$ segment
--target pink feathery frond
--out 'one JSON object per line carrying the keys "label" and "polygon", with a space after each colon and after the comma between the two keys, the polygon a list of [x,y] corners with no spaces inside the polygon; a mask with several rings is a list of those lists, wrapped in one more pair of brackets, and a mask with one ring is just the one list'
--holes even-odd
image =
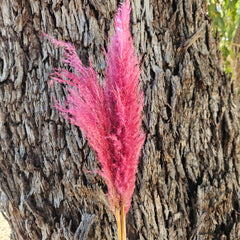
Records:
{"label": "pink feathery frond", "polygon": [[118,195],[117,197],[124,202],[126,214],[130,206],[131,200],[135,185],[135,176],[137,169],[138,161],[145,137],[145,136],[141,130],[142,119],[141,114],[143,107],[143,95],[139,90],[139,81],[140,75],[139,62],[134,51],[133,40],[130,31],[130,10],[131,12],[129,1],[126,1],[126,3],[122,5],[115,17],[115,33],[111,40],[106,57],[107,67],[105,78],[105,86],[104,90],[111,127],[110,137],[111,149],[112,168],[113,178],[113,184]]}
{"label": "pink feathery frond", "polygon": [[126,214],[129,209],[134,188],[138,162],[145,137],[144,133],[141,129],[143,104],[144,99],[143,94],[139,88],[139,80],[140,76],[139,61],[134,52],[133,40],[130,31],[130,2],[128,0],[121,5],[115,18],[115,33],[110,42],[106,56],[107,67],[105,75],[105,83],[101,86],[97,78],[97,73],[93,70],[91,62],[89,67],[85,67],[77,55],[73,45],[56,40],[46,35],[54,45],[64,48],[64,62],[69,64],[75,71],[72,73],[64,69],[57,69],[51,76],[51,82],[64,83],[68,92],[67,98],[64,104],[55,100],[55,107],[68,119],[74,124],[80,127],[87,138],[91,147],[94,149],[101,164],[100,174],[105,179],[108,189],[108,195],[110,206],[113,212],[124,204]]}

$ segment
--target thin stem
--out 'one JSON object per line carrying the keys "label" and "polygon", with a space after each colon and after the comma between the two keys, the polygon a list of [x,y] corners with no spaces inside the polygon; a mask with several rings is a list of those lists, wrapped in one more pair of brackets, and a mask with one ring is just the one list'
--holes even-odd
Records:
{"label": "thin stem", "polygon": [[118,239],[121,240],[122,240],[122,236],[121,229],[122,231],[121,224],[120,209],[118,208],[116,208],[115,213],[116,220],[117,224],[118,232]]}
{"label": "thin stem", "polygon": [[117,224],[118,232],[118,239],[120,240],[124,240],[128,239],[126,237],[126,229],[125,212],[125,205],[122,203],[120,207],[121,208],[116,208],[115,211],[115,215]]}
{"label": "thin stem", "polygon": [[126,240],[126,229],[125,214],[125,207],[123,203],[121,205],[121,229],[122,239],[120,240]]}

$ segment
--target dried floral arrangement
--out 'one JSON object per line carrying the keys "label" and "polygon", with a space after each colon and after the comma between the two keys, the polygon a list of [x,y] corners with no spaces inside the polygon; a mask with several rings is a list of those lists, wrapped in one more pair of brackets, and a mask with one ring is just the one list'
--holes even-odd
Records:
{"label": "dried floral arrangement", "polygon": [[63,115],[67,119],[73,124],[80,127],[83,133],[87,138],[90,145],[96,153],[101,166],[98,172],[104,179],[107,185],[108,191],[108,198],[111,209],[116,218],[118,229],[118,234],[119,240],[126,240],[126,229],[125,218],[131,204],[131,200],[135,185],[135,181],[138,163],[145,137],[144,133],[141,129],[144,96],[139,87],[140,70],[139,65],[139,61],[135,54],[134,49],[133,41],[130,30],[130,14],[131,10],[129,0],[126,0],[119,8],[114,20],[115,24],[115,32],[113,37],[111,38],[107,53],[105,53],[107,66],[105,72],[105,82],[100,86],[96,73],[93,68],[91,62],[89,67],[84,66],[76,53],[74,46],[69,43],[59,41],[47,35],[53,45],[64,48],[64,62],[68,64],[74,69],[74,73],[68,71],[64,69],[56,69],[51,76],[51,83],[61,83],[65,85],[68,93],[66,100],[63,104],[55,99],[55,108],[59,110]]}

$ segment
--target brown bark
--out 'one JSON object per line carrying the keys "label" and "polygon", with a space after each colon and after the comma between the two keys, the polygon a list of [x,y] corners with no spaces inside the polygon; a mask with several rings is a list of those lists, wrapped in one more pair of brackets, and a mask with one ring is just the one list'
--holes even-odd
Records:
{"label": "brown bark", "polygon": [[[142,57],[142,86],[145,92],[144,127],[147,136],[139,166],[132,206],[127,216],[127,239],[166,240],[240,239],[240,191],[239,108],[235,105],[237,101],[230,78],[223,73],[221,58],[217,43],[211,32],[210,21],[206,14],[206,7],[204,1],[199,0],[139,1],[132,1],[131,23],[135,42],[136,53]],[[100,75],[104,72],[105,63],[102,48],[107,46],[109,36],[113,33],[113,17],[118,5],[118,1],[88,0],[53,1],[47,0],[2,0],[0,7],[0,74],[0,175],[1,203],[12,229],[12,239],[100,239],[117,239],[116,222],[108,206],[104,181],[97,175],[86,170],[95,171],[98,166],[94,153],[89,147],[80,130],[63,119],[52,106],[51,93],[48,82],[48,75],[52,69],[63,65],[60,61],[62,51],[50,45],[48,41],[42,37],[42,31],[64,41],[70,41],[75,45],[80,57],[84,63],[88,64],[88,56],[92,60],[94,67]],[[58,100],[65,98],[64,90],[59,85],[55,90]]]}

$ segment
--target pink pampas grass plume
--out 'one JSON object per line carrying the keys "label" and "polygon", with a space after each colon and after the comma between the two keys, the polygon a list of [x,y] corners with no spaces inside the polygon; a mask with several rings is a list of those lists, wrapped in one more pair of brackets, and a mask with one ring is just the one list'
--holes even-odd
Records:
{"label": "pink pampas grass plume", "polygon": [[90,146],[94,149],[101,164],[100,175],[104,178],[108,188],[108,197],[110,206],[117,219],[119,239],[126,239],[125,226],[125,216],[129,209],[134,188],[138,162],[145,137],[144,133],[141,129],[143,104],[144,99],[143,94],[139,88],[139,80],[140,76],[139,61],[134,52],[133,40],[130,31],[130,2],[126,0],[119,9],[115,17],[115,31],[114,35],[111,39],[106,56],[106,60],[107,66],[105,74],[105,83],[101,86],[98,81],[97,74],[93,69],[90,61],[90,67],[84,66],[78,57],[73,45],[56,40],[50,36],[46,35],[55,46],[63,47],[65,59],[63,61],[71,66],[76,71],[72,73],[64,69],[57,69],[51,76],[51,82],[60,83],[65,84],[68,94],[65,103],[63,104],[55,100],[55,107],[72,123],[80,127],[82,131],[87,138]]}

